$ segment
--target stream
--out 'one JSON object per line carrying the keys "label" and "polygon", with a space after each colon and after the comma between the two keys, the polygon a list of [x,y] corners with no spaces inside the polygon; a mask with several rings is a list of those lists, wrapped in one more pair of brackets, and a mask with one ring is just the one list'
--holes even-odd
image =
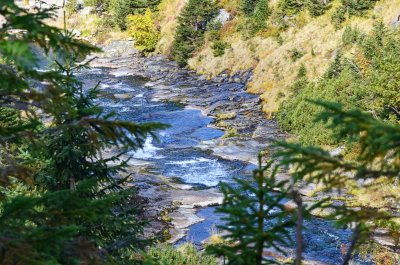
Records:
{"label": "stream", "polygon": [[[227,159],[233,155],[224,157],[210,147],[223,139],[224,131],[213,126],[214,118],[207,116],[201,106],[197,107],[186,103],[194,100],[186,96],[184,102],[177,102],[173,93],[168,95],[168,91],[179,90],[183,90],[188,86],[178,74],[176,83],[171,84],[171,78],[165,81],[162,76],[155,82],[140,74],[134,65],[135,61],[126,59],[107,59],[105,63],[100,60],[91,69],[80,72],[77,76],[84,82],[86,87],[92,87],[100,81],[99,89],[102,96],[95,102],[109,112],[116,112],[119,119],[137,122],[160,122],[172,125],[168,129],[156,132],[158,139],[148,138],[143,149],[129,154],[132,158],[132,165],[145,166],[148,172],[155,175],[161,175],[173,181],[190,185],[196,189],[204,189],[217,188],[220,182],[231,182],[234,177],[242,178],[248,176],[254,167],[253,161],[245,161],[241,159]],[[342,260],[341,249],[341,244],[348,244],[351,236],[351,230],[335,228],[329,221],[318,218],[314,218],[305,222],[304,238],[305,242],[305,258],[313,264],[340,264]],[[200,247],[203,241],[207,239],[216,226],[223,223],[223,215],[215,213],[215,207],[205,207],[197,210],[197,215],[203,220],[188,227],[186,236],[180,239],[176,244],[178,245],[189,241]],[[159,95],[161,89],[166,87],[162,85],[169,80],[169,90],[163,94],[163,100]],[[252,99],[257,96],[247,94],[242,85],[240,94]],[[239,85],[227,82],[223,85],[234,87]],[[228,97],[224,94],[207,96],[210,97]],[[191,78],[189,82],[193,83],[194,74],[190,73]],[[246,130],[246,126],[242,126],[242,132]],[[200,77],[199,87],[203,84]],[[221,93],[216,88],[215,93]],[[246,143],[252,140],[242,140]],[[201,99],[202,95],[196,97]]]}

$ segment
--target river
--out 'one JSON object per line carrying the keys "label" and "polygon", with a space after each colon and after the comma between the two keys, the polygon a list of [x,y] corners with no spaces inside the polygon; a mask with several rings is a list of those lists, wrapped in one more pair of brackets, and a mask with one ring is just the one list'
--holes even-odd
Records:
{"label": "river", "polygon": [[[138,122],[161,122],[172,126],[167,129],[156,133],[158,139],[148,138],[143,149],[130,153],[132,165],[145,169],[148,174],[161,175],[173,182],[177,182],[190,185],[191,189],[202,190],[217,189],[220,182],[232,182],[233,177],[243,178],[249,175],[254,166],[255,157],[257,152],[267,147],[270,140],[282,136],[278,131],[275,124],[264,119],[259,109],[257,96],[247,94],[243,84],[226,80],[215,82],[208,81],[188,70],[179,70],[174,64],[160,59],[140,59],[133,53],[120,57],[106,56],[95,61],[92,68],[79,73],[79,78],[84,82],[86,87],[91,87],[100,81],[101,98],[96,102],[108,112],[115,111],[120,119]],[[341,264],[341,244],[348,244],[352,232],[348,229],[335,228],[329,221],[317,218],[305,221],[305,258],[313,264]],[[192,224],[186,229],[186,236],[180,239],[177,244],[190,241],[199,247],[208,236],[215,226],[223,222],[221,214],[215,214],[215,207],[204,207],[196,210],[200,222]],[[237,124],[241,137],[223,139],[224,131],[215,126],[213,115],[216,111],[227,111],[236,110],[237,117],[230,124]],[[236,101],[231,99],[240,96]]]}

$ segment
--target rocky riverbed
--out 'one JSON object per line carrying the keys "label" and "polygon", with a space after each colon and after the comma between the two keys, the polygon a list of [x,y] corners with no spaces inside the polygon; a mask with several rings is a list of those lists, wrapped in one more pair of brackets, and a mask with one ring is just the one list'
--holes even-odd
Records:
{"label": "rocky riverbed", "polygon": [[[213,206],[222,203],[222,196],[218,188],[220,182],[232,182],[232,177],[245,178],[250,175],[255,166],[257,155],[262,150],[268,150],[273,141],[285,136],[279,129],[275,121],[267,120],[262,112],[259,97],[246,92],[246,84],[251,78],[251,72],[243,72],[231,77],[223,74],[212,81],[190,70],[179,68],[176,64],[161,56],[143,58],[132,48],[133,44],[128,41],[115,41],[104,48],[91,63],[92,69],[81,72],[80,77],[89,88],[101,81],[99,88],[102,96],[97,103],[109,111],[116,111],[118,118],[138,122],[154,121],[170,124],[170,128],[156,133],[158,139],[148,138],[143,149],[130,154],[130,171],[133,175],[132,184],[139,188],[141,198],[146,201],[144,214],[152,221],[146,231],[150,234],[162,233],[170,243],[190,241],[199,246],[209,235],[214,226],[222,223],[221,216],[215,213]],[[341,259],[340,246],[348,243],[351,233],[350,229],[336,229],[326,220],[315,218],[305,222],[306,257],[310,264],[339,264]]]}

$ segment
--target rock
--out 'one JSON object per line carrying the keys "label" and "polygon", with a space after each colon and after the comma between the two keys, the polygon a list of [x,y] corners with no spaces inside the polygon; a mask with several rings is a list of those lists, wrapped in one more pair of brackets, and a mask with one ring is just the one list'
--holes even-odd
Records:
{"label": "rock", "polygon": [[114,94],[114,97],[118,99],[125,100],[131,99],[133,96],[133,95],[129,93],[124,93],[126,94]]}
{"label": "rock", "polygon": [[221,25],[225,25],[230,19],[231,21],[231,15],[224,9],[220,9],[219,12],[218,16],[215,19],[216,22],[221,23]]}
{"label": "rock", "polygon": [[87,6],[80,10],[80,14],[84,15],[88,15],[94,12],[95,10],[95,8],[91,6]]}
{"label": "rock", "polygon": [[396,28],[400,26],[400,14],[399,14],[392,20],[391,24],[393,28]]}

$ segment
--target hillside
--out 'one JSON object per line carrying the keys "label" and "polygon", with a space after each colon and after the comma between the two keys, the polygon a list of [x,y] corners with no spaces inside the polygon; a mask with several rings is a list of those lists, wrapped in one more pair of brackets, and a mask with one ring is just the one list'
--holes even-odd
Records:
{"label": "hillside", "polygon": [[[206,41],[203,47],[199,48],[188,63],[191,68],[212,78],[225,71],[232,75],[243,70],[253,69],[254,75],[252,82],[247,85],[250,92],[261,94],[264,103],[263,108],[270,118],[278,109],[279,105],[289,94],[287,88],[296,77],[298,70],[302,64],[306,65],[309,80],[317,80],[325,71],[334,58],[337,51],[342,44],[342,34],[347,26],[356,27],[360,30],[367,32],[371,30],[374,20],[381,19],[387,25],[391,25],[396,17],[400,14],[400,0],[389,0],[379,1],[372,10],[367,12],[363,17],[354,16],[344,22],[340,29],[336,29],[330,20],[335,8],[340,4],[337,0],[332,2],[332,6],[324,15],[317,17],[312,17],[307,10],[303,10],[289,19],[290,22],[288,28],[283,30],[269,22],[266,29],[251,37],[244,36],[242,31],[238,31],[237,27],[244,19],[238,14],[240,3],[235,4],[230,1],[223,1],[220,6],[229,11],[232,19],[221,28],[220,33],[222,40],[230,44],[224,54],[218,57],[213,56],[212,41]],[[169,55],[171,49],[178,12],[184,6],[185,0],[163,0],[160,6],[161,17],[158,23],[161,29],[161,38],[157,48],[158,52]],[[269,5],[272,9],[277,8],[278,0],[272,0]],[[292,59],[293,53],[300,53],[297,59]]]}

